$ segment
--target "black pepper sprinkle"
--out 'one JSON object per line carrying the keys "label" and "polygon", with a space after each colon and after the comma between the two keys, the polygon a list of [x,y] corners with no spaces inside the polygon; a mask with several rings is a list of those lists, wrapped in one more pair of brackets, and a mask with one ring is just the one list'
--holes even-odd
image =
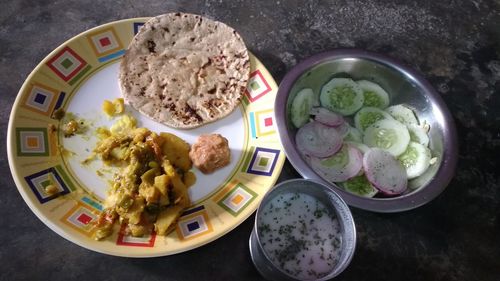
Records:
{"label": "black pepper sprinkle", "polygon": [[[311,269],[306,271],[300,270],[301,260],[307,256],[304,252],[315,250],[319,248],[314,258],[311,258],[308,262],[323,260],[332,266],[336,263],[332,253],[328,253],[328,258],[324,247],[327,242],[332,244],[335,248],[335,244],[340,245],[341,240],[332,233],[325,233],[323,238],[320,234],[324,229],[320,226],[314,226],[316,219],[326,217],[336,221],[336,217],[327,209],[323,208],[322,204],[317,202],[311,206],[307,200],[302,201],[306,208],[301,207],[302,212],[296,212],[297,208],[293,208],[293,201],[301,198],[297,192],[286,197],[281,196],[273,201],[278,206],[273,206],[271,201],[269,205],[273,207],[268,209],[262,214],[267,216],[276,212],[277,215],[267,219],[273,222],[270,225],[265,223],[260,226],[265,230],[260,230],[261,234],[265,232],[268,239],[275,232],[277,236],[272,240],[279,245],[274,244],[273,248],[278,247],[278,249],[272,251],[271,259],[282,267],[283,270],[294,276],[302,273],[315,278],[324,276],[329,272],[318,272]],[[284,217],[298,218],[297,219],[287,220],[289,224],[283,224]],[[302,213],[305,208],[309,214]],[[302,252],[301,257],[296,255]],[[335,230],[339,231],[337,226]]]}

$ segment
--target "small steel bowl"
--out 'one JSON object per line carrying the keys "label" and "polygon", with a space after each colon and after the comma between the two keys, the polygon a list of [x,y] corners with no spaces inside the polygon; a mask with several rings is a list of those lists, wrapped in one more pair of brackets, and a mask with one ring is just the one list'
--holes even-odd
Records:
{"label": "small steel bowl", "polygon": [[[305,178],[317,180],[330,186],[350,205],[362,209],[379,212],[396,212],[408,210],[424,205],[436,197],[444,190],[451,180],[457,164],[458,154],[457,134],[453,119],[443,100],[430,84],[420,75],[415,71],[395,60],[380,54],[356,49],[339,49],[315,55],[303,61],[294,67],[286,75],[280,84],[275,104],[275,115],[281,141],[288,159],[298,172]],[[421,121],[425,120],[430,126],[429,136],[430,140],[429,148],[437,161],[417,180],[412,182],[414,190],[406,194],[390,198],[365,198],[345,191],[333,183],[328,182],[318,175],[304,160],[296,149],[295,138],[297,130],[290,121],[289,114],[292,101],[299,90],[306,87],[319,94],[322,85],[334,77],[345,77],[346,75],[356,80],[364,79],[372,81],[383,87],[390,95],[391,104],[405,104],[412,108]]]}
{"label": "small steel bowl", "polygon": [[340,254],[340,258],[329,274],[317,280],[328,280],[336,276],[345,270],[351,261],[355,251],[356,241],[356,231],[353,218],[348,206],[345,202],[336,192],[326,185],[314,180],[298,179],[293,179],[282,182],[274,187],[264,196],[256,213],[254,227],[250,236],[249,243],[251,258],[255,266],[264,278],[271,280],[300,280],[295,277],[285,272],[272,262],[262,245],[259,235],[259,221],[263,215],[262,210],[267,203],[280,194],[297,192],[311,196],[318,200],[326,206],[332,214],[335,214],[340,226],[341,239]]}

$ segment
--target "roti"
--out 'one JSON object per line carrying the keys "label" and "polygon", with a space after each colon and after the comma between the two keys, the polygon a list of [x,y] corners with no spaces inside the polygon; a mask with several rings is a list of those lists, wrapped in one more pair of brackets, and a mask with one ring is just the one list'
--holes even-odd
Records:
{"label": "roti", "polygon": [[197,15],[184,13],[169,13],[152,18],[143,25],[126,50],[120,65],[119,81],[124,100],[138,111],[151,118],[170,127],[184,129],[194,128],[220,119],[228,115],[238,106],[247,86],[250,69],[249,55],[243,40],[235,30],[223,23]]}

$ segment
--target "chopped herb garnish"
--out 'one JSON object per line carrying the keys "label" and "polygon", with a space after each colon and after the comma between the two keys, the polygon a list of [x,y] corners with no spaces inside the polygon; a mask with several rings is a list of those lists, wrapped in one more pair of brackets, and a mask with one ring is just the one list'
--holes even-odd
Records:
{"label": "chopped herb garnish", "polygon": [[340,252],[341,238],[339,234],[340,226],[334,212],[326,208],[323,203],[308,195],[296,193],[281,194],[267,203],[259,214],[258,233],[262,241],[266,241],[261,245],[274,263],[287,273],[300,279],[317,279],[328,274],[329,270],[318,272],[314,268],[333,268],[340,258]]}

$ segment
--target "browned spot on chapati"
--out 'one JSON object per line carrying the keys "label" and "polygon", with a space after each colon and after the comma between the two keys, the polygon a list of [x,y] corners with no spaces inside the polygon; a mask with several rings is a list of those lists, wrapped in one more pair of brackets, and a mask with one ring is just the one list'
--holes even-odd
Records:
{"label": "browned spot on chapati", "polygon": [[148,41],[147,42],[147,47],[150,52],[153,53],[155,52],[156,43],[154,41],[150,40]]}

